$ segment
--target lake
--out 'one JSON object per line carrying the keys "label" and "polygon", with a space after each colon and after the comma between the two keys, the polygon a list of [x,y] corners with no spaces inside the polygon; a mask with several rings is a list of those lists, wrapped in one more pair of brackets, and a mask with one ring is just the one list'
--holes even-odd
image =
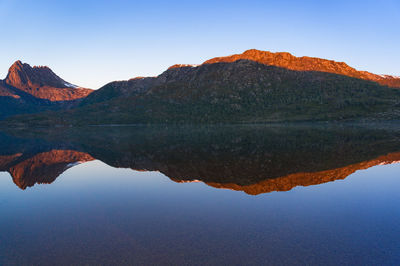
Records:
{"label": "lake", "polygon": [[285,264],[308,265],[395,265],[400,263],[400,163],[400,127],[385,125],[300,124],[292,125],[190,126],[126,126],[16,130],[7,129],[0,133],[0,265],[122,265],[126,264],[145,265],[153,264],[172,265],[280,265]]}

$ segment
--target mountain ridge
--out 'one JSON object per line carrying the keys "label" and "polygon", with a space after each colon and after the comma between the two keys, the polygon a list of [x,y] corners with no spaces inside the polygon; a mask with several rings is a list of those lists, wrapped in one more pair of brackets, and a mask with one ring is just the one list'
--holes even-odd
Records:
{"label": "mountain ridge", "polygon": [[370,73],[371,72],[357,70],[344,62],[339,62],[332,60],[315,57],[311,57],[307,56],[297,57],[287,52],[276,52],[276,53],[254,49],[250,49],[240,54],[236,54],[228,56],[216,57],[205,61],[203,64],[209,64],[225,62],[232,62],[243,59],[255,61],[263,64],[286,68],[291,70],[304,71],[315,71],[324,72],[343,75],[366,80],[374,81],[382,85],[393,87],[400,88],[400,77],[389,75],[381,75]]}
{"label": "mountain ridge", "polygon": [[[125,87],[131,86],[132,88],[141,87],[141,92],[146,87],[150,87],[143,84],[145,82],[154,81],[158,78],[164,79],[167,74],[175,70],[178,71],[190,68],[198,68],[208,64],[223,63],[231,63],[240,60],[248,60],[260,63],[266,65],[280,67],[298,71],[316,71],[343,75],[376,82],[382,85],[396,88],[400,88],[400,77],[389,75],[381,75],[375,74],[365,71],[360,71],[351,67],[344,62],[338,62],[331,60],[314,57],[302,56],[304,57],[296,57],[287,52],[280,52],[274,53],[267,51],[262,51],[255,49],[249,49],[241,54],[237,54],[209,59],[200,64],[175,64],[167,68],[167,70],[155,77],[135,77],[125,81],[114,81],[107,84],[95,91],[90,97],[96,98],[100,94],[99,91],[106,90],[108,86],[115,88],[120,84],[125,89],[121,91],[125,97],[130,94]],[[155,82],[156,86],[161,82]],[[289,64],[290,61],[292,65]]]}
{"label": "mountain ridge", "polygon": [[240,54],[224,57],[217,57],[206,61],[200,65],[173,65],[157,77],[141,77],[128,80],[111,82],[83,98],[77,107],[70,110],[24,117],[15,117],[11,123],[48,126],[57,125],[162,123],[263,123],[289,121],[306,121],[362,119],[379,119],[387,120],[400,118],[400,78],[390,76],[378,75],[363,71],[358,71],[343,62],[309,57],[296,57],[288,53],[274,53],[252,49]]}

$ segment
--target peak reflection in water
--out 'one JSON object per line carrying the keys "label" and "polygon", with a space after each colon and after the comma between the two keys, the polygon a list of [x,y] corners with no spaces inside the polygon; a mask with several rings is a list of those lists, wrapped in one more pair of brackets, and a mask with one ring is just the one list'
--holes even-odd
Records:
{"label": "peak reflection in water", "polygon": [[175,127],[97,127],[62,129],[47,131],[30,132],[10,131],[1,135],[0,171],[6,171],[10,173],[15,184],[22,189],[43,183],[50,184],[66,170],[74,165],[96,159],[114,167],[146,171],[159,171],[174,181],[179,182],[201,181],[213,187],[238,190],[254,195],[274,191],[286,191],[298,186],[314,185],[345,178],[357,170],[400,161],[400,131],[392,128],[372,129],[368,127],[344,126],[280,126],[226,126],[192,127],[187,126]]}

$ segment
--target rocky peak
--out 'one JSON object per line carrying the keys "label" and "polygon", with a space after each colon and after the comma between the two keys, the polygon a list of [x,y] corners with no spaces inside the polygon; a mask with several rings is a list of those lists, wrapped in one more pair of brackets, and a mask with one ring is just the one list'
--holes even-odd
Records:
{"label": "rocky peak", "polygon": [[36,66],[32,67],[28,64],[22,62],[18,60],[9,69],[5,82],[8,85],[30,94],[38,98],[51,100],[52,101],[67,101],[82,98],[86,96],[92,92],[92,90],[81,88],[63,80],[58,76],[47,66]]}
{"label": "rocky peak", "polygon": [[22,62],[18,60],[10,68],[8,74],[6,78],[6,83],[17,88],[22,89],[27,87],[38,86],[49,86],[61,88],[65,88],[72,87],[72,85],[66,82],[54,73],[51,69],[46,66],[39,66],[32,67],[28,64]]}
{"label": "rocky peak", "polygon": [[19,60],[15,61],[14,64],[10,67],[10,71],[12,69],[18,68],[22,68],[23,67],[23,63]]}

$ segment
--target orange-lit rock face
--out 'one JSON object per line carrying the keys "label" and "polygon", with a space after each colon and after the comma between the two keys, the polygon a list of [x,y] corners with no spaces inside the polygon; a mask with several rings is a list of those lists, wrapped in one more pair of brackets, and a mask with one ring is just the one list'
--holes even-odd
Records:
{"label": "orange-lit rock face", "polygon": [[93,160],[95,159],[86,153],[69,150],[53,150],[51,151],[37,154],[29,158],[23,158],[23,154],[19,154],[8,156],[0,156],[0,165],[1,169],[9,172],[13,178],[15,184],[22,189],[35,185],[36,183],[41,184],[47,184],[51,183],[63,172],[76,164]]}
{"label": "orange-lit rock face", "polygon": [[248,194],[255,195],[277,191],[288,191],[298,186],[308,186],[321,184],[337,180],[344,179],[358,170],[363,170],[375,166],[396,163],[400,162],[400,153],[394,153],[379,157],[374,160],[359,163],[336,169],[334,169],[312,173],[295,173],[287,176],[270,179],[251,185],[243,186],[232,183],[217,183],[207,182],[206,184],[215,188],[230,189],[238,191],[243,191]]}
{"label": "orange-lit rock face", "polygon": [[283,52],[277,53],[273,53],[266,51],[261,51],[254,49],[248,50],[241,54],[223,57],[217,57],[206,61],[202,64],[209,64],[225,62],[234,62],[238,60],[249,60],[268,65],[285,68],[298,71],[315,71],[332,73],[367,80],[374,81],[382,85],[400,88],[400,78],[391,76],[378,75],[364,71],[359,71],[347,65],[346,63],[323,59],[310,57],[296,57],[288,53]]}
{"label": "orange-lit rock face", "polygon": [[48,67],[31,67],[30,65],[21,63],[21,61],[16,61],[10,68],[7,76],[5,80],[5,83],[13,87],[32,95],[37,98],[50,100],[51,101],[68,101],[83,98],[90,94],[93,90],[78,87],[65,81],[59,77]]}

